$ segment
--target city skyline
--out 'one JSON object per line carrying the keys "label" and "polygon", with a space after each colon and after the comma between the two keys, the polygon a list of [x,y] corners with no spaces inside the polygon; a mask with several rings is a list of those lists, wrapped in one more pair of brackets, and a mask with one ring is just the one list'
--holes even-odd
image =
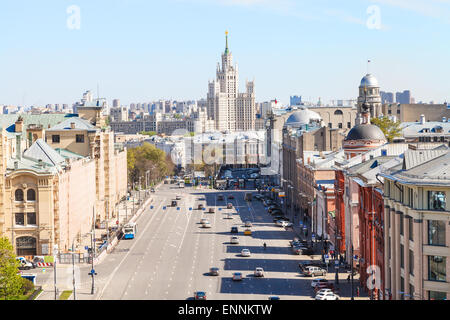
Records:
{"label": "city skyline", "polygon": [[244,91],[245,80],[255,81],[256,102],[269,101],[276,98],[287,105],[290,95],[301,95],[307,100],[317,101],[319,97],[324,101],[356,98],[358,94],[355,88],[367,71],[367,59],[371,60],[370,72],[379,80],[381,91],[390,92],[402,87],[412,91],[416,100],[442,102],[447,101],[445,56],[448,46],[442,39],[450,24],[445,14],[450,8],[443,1],[351,1],[336,8],[328,1],[322,1],[317,4],[306,4],[289,0],[280,1],[260,0],[230,1],[173,0],[165,2],[121,1],[90,3],[86,1],[53,3],[42,6],[28,1],[23,10],[15,3],[4,4],[0,15],[4,41],[0,103],[8,105],[38,105],[72,103],[79,100],[80,91],[91,90],[95,96],[105,97],[110,101],[118,97],[124,105],[161,99],[188,100],[206,98],[208,80],[214,79],[214,68],[224,48],[224,31],[229,30],[229,45],[241,72],[240,91]]}

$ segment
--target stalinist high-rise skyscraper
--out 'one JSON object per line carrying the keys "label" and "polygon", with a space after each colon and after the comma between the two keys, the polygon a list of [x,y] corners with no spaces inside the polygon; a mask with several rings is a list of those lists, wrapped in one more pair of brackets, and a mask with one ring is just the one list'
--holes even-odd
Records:
{"label": "stalinist high-rise skyscraper", "polygon": [[254,85],[254,81],[246,81],[246,93],[239,93],[238,82],[239,77],[237,64],[233,66],[233,58],[228,46],[228,32],[226,32],[226,45],[224,53],[222,55],[222,66],[217,65],[216,76],[216,80],[209,83],[208,87],[207,102],[207,108],[208,118],[215,121],[215,129],[219,131],[243,131],[254,130],[255,126],[256,111],[255,102]]}

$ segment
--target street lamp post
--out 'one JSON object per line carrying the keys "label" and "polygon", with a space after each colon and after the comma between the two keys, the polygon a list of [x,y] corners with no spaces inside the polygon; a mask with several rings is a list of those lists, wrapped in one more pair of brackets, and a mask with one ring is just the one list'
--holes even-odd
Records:
{"label": "street lamp post", "polygon": [[94,266],[95,248],[94,238],[95,234],[95,207],[93,207],[93,219],[92,223],[91,242],[91,270],[90,274],[92,278],[92,282],[91,293],[93,296],[94,292]]}

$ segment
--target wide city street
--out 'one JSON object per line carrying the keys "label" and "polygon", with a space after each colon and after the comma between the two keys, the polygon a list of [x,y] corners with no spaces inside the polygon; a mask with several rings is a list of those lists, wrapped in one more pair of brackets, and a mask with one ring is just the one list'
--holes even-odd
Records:
{"label": "wide city street", "polygon": [[[136,238],[131,240],[121,240],[117,247],[96,268],[96,299],[191,299],[195,291],[205,291],[208,299],[266,299],[273,294],[283,299],[312,299],[311,278],[304,278],[299,272],[298,262],[302,259],[310,259],[309,256],[292,255],[288,241],[293,239],[294,233],[274,224],[272,218],[260,201],[255,200],[248,202],[244,200],[245,191],[226,191],[206,189],[180,188],[175,184],[164,184],[154,193],[155,200],[137,220],[137,231]],[[244,235],[244,224],[247,220],[252,222],[252,235]],[[254,271],[258,266],[264,269],[264,277],[254,277]],[[243,281],[232,281],[233,272],[242,272]],[[219,276],[209,276],[210,267],[219,267]],[[202,228],[201,218],[208,218],[212,228]],[[240,255],[242,249],[250,249],[251,257],[244,257]],[[235,235],[239,237],[240,244],[230,244],[230,238]],[[181,198],[175,207],[171,207],[171,202],[178,194]],[[229,233],[233,226],[238,226],[238,234]],[[224,195],[224,201],[217,200],[219,193]],[[226,209],[227,203],[232,203],[233,209]],[[198,209],[198,204],[203,204],[205,210]],[[209,213],[209,208],[214,208],[215,213]],[[228,213],[232,214],[233,219],[228,219]],[[262,247],[265,241],[268,248]]]}

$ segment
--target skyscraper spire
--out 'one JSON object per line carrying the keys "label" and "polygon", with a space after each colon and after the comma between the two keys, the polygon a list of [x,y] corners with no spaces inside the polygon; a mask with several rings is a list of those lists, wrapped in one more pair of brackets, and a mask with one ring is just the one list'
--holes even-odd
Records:
{"label": "skyscraper spire", "polygon": [[226,39],[226,43],[225,54],[227,55],[229,53],[228,44],[228,31],[225,31]]}

